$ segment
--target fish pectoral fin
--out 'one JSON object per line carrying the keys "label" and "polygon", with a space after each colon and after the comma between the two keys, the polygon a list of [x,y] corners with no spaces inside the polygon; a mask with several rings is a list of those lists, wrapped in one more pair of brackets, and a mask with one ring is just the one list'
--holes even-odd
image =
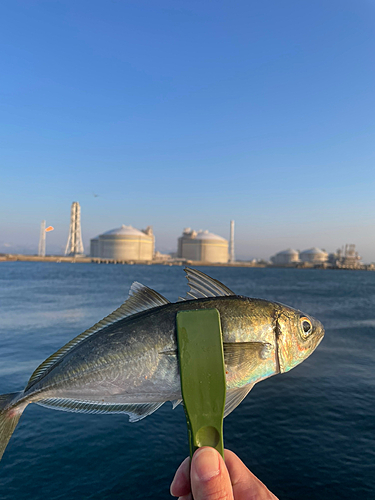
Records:
{"label": "fish pectoral fin", "polygon": [[254,386],[254,384],[248,384],[240,388],[232,389],[227,390],[226,397],[226,402],[224,412],[224,417],[228,416],[243,400]]}
{"label": "fish pectoral fin", "polygon": [[228,296],[235,295],[235,293],[219,281],[210,277],[204,273],[195,269],[185,268],[186,276],[187,277],[190,290],[184,298],[179,297],[179,301],[190,300],[211,297]]}
{"label": "fish pectoral fin", "polygon": [[48,408],[71,412],[98,414],[110,413],[115,414],[123,413],[129,415],[129,422],[135,422],[140,420],[151,414],[163,405],[165,402],[127,404],[115,403],[105,403],[97,401],[87,401],[59,398],[49,398],[37,402],[37,404]]}
{"label": "fish pectoral fin", "polygon": [[246,372],[250,371],[257,366],[260,360],[266,359],[271,353],[273,349],[271,344],[264,342],[223,342],[224,356],[224,362],[229,367],[234,367],[238,369],[246,370]]}

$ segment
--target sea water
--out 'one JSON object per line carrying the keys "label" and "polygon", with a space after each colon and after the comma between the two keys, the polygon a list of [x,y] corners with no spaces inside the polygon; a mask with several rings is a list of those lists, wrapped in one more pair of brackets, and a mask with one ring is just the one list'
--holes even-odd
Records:
{"label": "sea water", "polygon": [[[258,384],[236,410],[226,418],[224,426],[225,446],[237,453],[251,470],[281,499],[302,500],[375,499],[375,273],[358,271],[202,267],[201,270],[221,281],[238,294],[278,301],[313,315],[325,325],[326,335],[316,352],[302,364],[288,373],[276,376]],[[4,500],[65,499],[169,499],[169,485],[178,466],[189,452],[185,418],[181,405],[173,411],[169,402],[160,409],[139,423],[129,423],[126,415],[88,415],[49,410],[33,404],[27,407],[0,463],[0,498]],[[51,263],[0,263],[0,393],[16,392],[23,389],[36,366],[66,342],[114,310],[126,299],[130,285],[135,280],[155,289],[173,302],[188,289],[182,267]]]}

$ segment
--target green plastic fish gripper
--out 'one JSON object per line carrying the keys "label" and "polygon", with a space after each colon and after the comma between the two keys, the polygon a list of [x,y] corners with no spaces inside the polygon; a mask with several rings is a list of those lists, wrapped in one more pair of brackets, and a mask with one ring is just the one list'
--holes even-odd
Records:
{"label": "green plastic fish gripper", "polygon": [[187,423],[190,449],[191,458],[198,447],[209,446],[215,448],[224,457],[223,434],[223,419],[226,395],[226,382],[223,349],[220,315],[217,309],[199,309],[201,310],[179,311],[176,316],[178,352],[182,395]]}

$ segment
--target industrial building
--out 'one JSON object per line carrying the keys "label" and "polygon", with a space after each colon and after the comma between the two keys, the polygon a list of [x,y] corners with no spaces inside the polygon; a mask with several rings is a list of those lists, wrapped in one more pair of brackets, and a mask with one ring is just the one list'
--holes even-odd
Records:
{"label": "industrial building", "polygon": [[361,267],[362,263],[361,262],[361,258],[355,248],[355,244],[347,244],[342,249],[338,249],[336,252],[329,255],[329,262],[336,267],[351,268],[353,269]]}
{"label": "industrial building", "polygon": [[210,263],[228,263],[228,240],[225,239],[206,230],[197,232],[189,228],[185,228],[181,237],[178,238],[178,249],[177,256],[184,259]]}
{"label": "industrial building", "polygon": [[113,259],[119,261],[148,261],[153,260],[155,241],[152,229],[149,225],[145,230],[139,230],[130,226],[123,225],[119,228],[113,229],[102,234],[90,240],[90,256],[105,259]]}
{"label": "industrial building", "polygon": [[299,252],[293,249],[289,248],[289,249],[282,251],[271,257],[271,262],[276,265],[287,265],[294,264],[299,262]]}
{"label": "industrial building", "polygon": [[313,248],[300,252],[300,261],[303,263],[308,263],[313,265],[317,265],[322,264],[328,261],[328,253],[316,247],[313,247]]}

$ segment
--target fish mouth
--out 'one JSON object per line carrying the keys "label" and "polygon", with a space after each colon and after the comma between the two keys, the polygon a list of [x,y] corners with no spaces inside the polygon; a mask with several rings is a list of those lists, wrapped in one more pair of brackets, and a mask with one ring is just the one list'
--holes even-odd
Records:
{"label": "fish mouth", "polygon": [[323,326],[320,322],[319,324],[319,328],[320,327],[318,331],[318,339],[316,345],[317,348],[323,339],[325,334],[325,331]]}
{"label": "fish mouth", "polygon": [[323,339],[324,337],[324,331],[318,340],[316,344],[316,348],[317,348]]}

